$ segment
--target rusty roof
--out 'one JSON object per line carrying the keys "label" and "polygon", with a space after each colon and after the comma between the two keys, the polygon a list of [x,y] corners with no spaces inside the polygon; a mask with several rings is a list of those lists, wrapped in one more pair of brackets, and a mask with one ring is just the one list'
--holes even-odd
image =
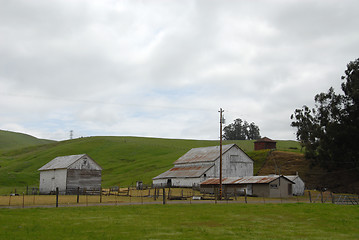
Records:
{"label": "rusty roof", "polygon": [[[235,178],[222,178],[222,184],[226,185],[237,184],[259,184],[268,183],[272,182],[280,177],[284,178],[289,181],[289,182],[294,183],[294,182],[283,176],[245,176],[247,177]],[[201,185],[218,185],[219,183],[219,178],[211,178],[202,182]]]}
{"label": "rusty roof", "polygon": [[212,163],[211,165],[203,166],[190,166],[178,167],[174,167],[167,171],[153,178],[154,179],[174,178],[186,178],[199,177],[205,173],[207,171],[214,165]]}
{"label": "rusty roof", "polygon": [[271,142],[275,143],[277,142],[267,137],[263,137],[263,138],[256,140],[255,143],[260,142]]}
{"label": "rusty roof", "polygon": [[[218,146],[212,146],[210,147],[192,148],[192,149],[175,161],[174,164],[197,163],[200,162],[212,162],[219,158],[220,156],[220,147]],[[223,154],[227,151],[234,146],[238,147],[239,148],[236,144],[231,144],[227,145],[223,145],[222,148],[222,154]]]}

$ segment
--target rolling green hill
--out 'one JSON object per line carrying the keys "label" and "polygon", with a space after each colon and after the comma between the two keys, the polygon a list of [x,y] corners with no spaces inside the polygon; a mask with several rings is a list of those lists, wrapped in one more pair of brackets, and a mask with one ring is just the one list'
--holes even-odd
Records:
{"label": "rolling green hill", "polygon": [[[192,148],[219,145],[218,141],[165,139],[155,138],[127,137],[88,137],[52,143],[46,145],[34,146],[4,151],[0,155],[0,193],[10,190],[16,187],[31,186],[38,186],[39,176],[38,169],[49,161],[58,156],[86,153],[103,167],[102,178],[104,187],[117,185],[126,186],[140,180],[150,185],[152,178],[172,167],[172,163],[185,153]],[[261,152],[253,152],[253,141],[224,141],[224,144],[235,143],[250,155],[255,161],[255,172],[259,169],[264,162],[267,155],[267,151]],[[286,150],[290,148],[298,148],[299,144],[294,141],[279,141],[277,144],[279,149]]]}
{"label": "rolling green hill", "polygon": [[0,130],[0,151],[13,149],[31,146],[38,145],[40,145],[55,142],[51,140],[39,139],[35,137],[26,134],[13,132],[9,131]]}

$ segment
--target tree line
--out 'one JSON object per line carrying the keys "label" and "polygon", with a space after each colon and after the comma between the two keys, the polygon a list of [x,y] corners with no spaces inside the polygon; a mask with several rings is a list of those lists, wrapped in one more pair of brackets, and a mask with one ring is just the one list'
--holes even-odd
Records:
{"label": "tree line", "polygon": [[341,77],[342,81],[341,88],[343,93],[339,94],[334,91],[333,87],[329,88],[328,92],[315,95],[315,108],[310,108],[305,105],[300,109],[296,109],[291,116],[292,121],[291,126],[297,128],[297,138],[305,149],[305,153],[306,157],[312,160],[314,164],[319,164],[323,167],[329,170],[340,168],[353,169],[359,172],[359,149],[358,145],[359,141],[359,58],[347,64],[345,75]]}

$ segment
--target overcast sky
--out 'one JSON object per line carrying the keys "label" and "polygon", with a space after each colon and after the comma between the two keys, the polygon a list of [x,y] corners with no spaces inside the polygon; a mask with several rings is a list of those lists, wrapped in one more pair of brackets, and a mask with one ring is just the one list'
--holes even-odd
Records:
{"label": "overcast sky", "polygon": [[188,1],[84,0],[80,1],[0,0],[0,129],[26,133],[41,138],[60,140],[68,139],[72,129],[73,137],[90,136],[133,136],[217,140],[219,136],[219,108],[223,108],[227,125],[237,117],[260,126],[261,135],[276,139],[295,139],[295,129],[290,126],[290,115],[304,104],[314,106],[314,94],[327,91],[332,85],[339,94],[342,76],[348,63],[359,57],[359,1],[336,0],[308,1],[303,0],[263,1]]}

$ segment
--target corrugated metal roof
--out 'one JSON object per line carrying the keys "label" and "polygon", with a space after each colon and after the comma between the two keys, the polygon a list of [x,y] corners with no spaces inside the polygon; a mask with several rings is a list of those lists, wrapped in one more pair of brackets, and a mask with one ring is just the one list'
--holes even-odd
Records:
{"label": "corrugated metal roof", "polygon": [[255,143],[260,142],[271,142],[275,143],[277,142],[267,137],[263,137],[263,138],[256,140]]}
{"label": "corrugated metal roof", "polygon": [[[256,184],[269,183],[279,178],[280,176],[245,176],[247,177],[235,178],[222,178],[222,184],[226,185],[226,184],[230,185],[231,184]],[[206,180],[201,183],[201,185],[218,185],[219,183],[219,178],[211,178],[207,180]],[[292,181],[287,178],[290,182],[292,182]],[[281,177],[285,178],[287,177],[282,176]]]}
{"label": "corrugated metal roof", "polygon": [[[220,147],[218,146],[213,146],[211,147],[210,147],[193,148],[173,163],[176,164],[193,163],[202,162],[212,162],[219,158],[220,154]],[[222,154],[229,150],[231,147],[236,146],[235,144],[232,144],[228,145],[223,145],[222,148]]]}
{"label": "corrugated metal roof", "polygon": [[[288,179],[289,179],[289,180],[294,182],[295,178],[296,179],[300,177],[297,175],[282,175],[284,177]],[[279,177],[280,175],[276,175],[272,174],[274,175],[268,175],[274,177]]]}
{"label": "corrugated metal roof", "polygon": [[167,171],[159,175],[152,179],[156,179],[175,178],[188,178],[199,177],[202,175],[214,165],[208,165],[206,166],[190,166],[178,167],[174,167]]}
{"label": "corrugated metal roof", "polygon": [[75,155],[63,156],[57,157],[40,168],[39,171],[57,169],[65,169],[82,157],[86,155],[87,154],[81,154],[79,155]]}

